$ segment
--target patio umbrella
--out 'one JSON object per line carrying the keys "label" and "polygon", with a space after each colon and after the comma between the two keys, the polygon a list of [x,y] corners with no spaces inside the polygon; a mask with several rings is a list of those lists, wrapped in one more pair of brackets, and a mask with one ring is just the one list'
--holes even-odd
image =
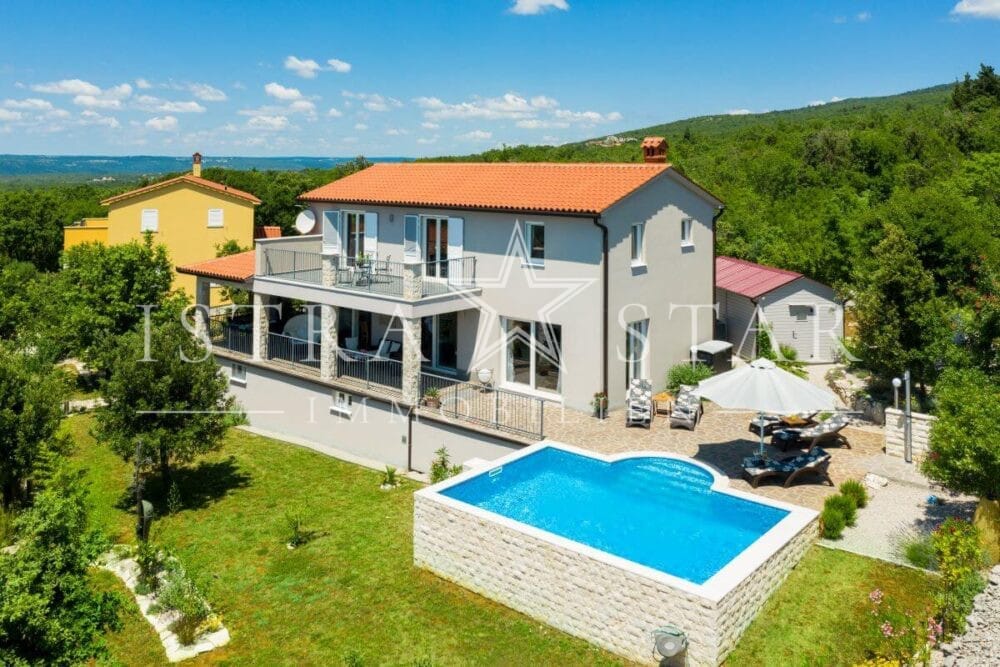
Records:
{"label": "patio umbrella", "polygon": [[765,413],[784,415],[800,412],[811,412],[836,409],[836,399],[833,394],[776,366],[773,361],[761,358],[743,366],[702,381],[694,390],[694,394],[709,400],[726,409],[757,411],[760,418],[760,454],[764,453],[764,440],[763,417]]}

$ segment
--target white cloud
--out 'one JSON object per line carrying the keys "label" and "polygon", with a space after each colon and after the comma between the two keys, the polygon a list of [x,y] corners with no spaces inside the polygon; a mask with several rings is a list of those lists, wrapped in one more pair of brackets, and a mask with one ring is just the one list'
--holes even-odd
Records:
{"label": "white cloud", "polygon": [[227,97],[223,91],[208,84],[202,83],[193,83],[188,86],[191,93],[197,98],[203,101],[214,102],[226,101]]}
{"label": "white cloud", "polygon": [[292,71],[299,76],[303,78],[311,79],[316,77],[320,67],[319,63],[311,59],[301,59],[293,55],[290,55],[285,58],[284,65],[285,69]]}
{"label": "white cloud", "polygon": [[343,116],[343,113],[335,107],[331,107],[327,112],[327,116],[333,118],[338,118]]}
{"label": "white cloud", "polygon": [[193,101],[170,101],[147,95],[139,95],[135,100],[135,106],[141,110],[156,113],[201,113],[206,111],[206,108],[197,102]]}
{"label": "white cloud", "polygon": [[538,119],[524,119],[516,122],[516,126],[521,128],[528,129],[557,128],[566,128],[570,126],[570,123],[566,121],[554,121]]}
{"label": "white cloud", "polygon": [[172,131],[178,129],[178,121],[176,117],[168,115],[165,116],[152,118],[146,121],[145,125],[146,127],[156,131]]}
{"label": "white cloud", "polygon": [[18,121],[22,119],[23,115],[20,111],[13,111],[6,109],[0,108],[0,121]]}
{"label": "white cloud", "polygon": [[287,117],[280,115],[258,115],[250,118],[247,123],[248,128],[268,130],[280,130],[288,127],[288,121]]}
{"label": "white cloud", "polygon": [[[360,100],[364,109],[374,112],[385,112],[390,110],[390,108],[398,108],[403,106],[402,102],[397,99],[390,97],[386,97],[376,93],[358,93],[345,90],[341,92],[344,98]],[[344,106],[351,106],[348,102]]]}
{"label": "white cloud", "polygon": [[421,137],[416,140],[416,144],[426,145],[433,144],[438,140],[438,136],[434,135],[436,136],[430,137]]}
{"label": "white cloud", "polygon": [[471,119],[492,121],[499,120],[514,120],[518,126],[523,128],[566,127],[570,124],[593,125],[600,123],[621,121],[623,117],[618,111],[603,114],[593,111],[573,111],[559,108],[558,100],[542,95],[535,96],[528,99],[514,92],[509,92],[499,97],[489,98],[474,97],[470,101],[457,103],[447,103],[436,97],[417,97],[414,101],[423,111],[424,119],[432,122],[450,119],[467,120]]}
{"label": "white cloud", "polygon": [[303,99],[292,101],[287,110],[291,113],[301,113],[313,116],[315,115],[316,109],[315,104],[311,101]]}
{"label": "white cloud", "polygon": [[368,129],[367,125],[363,123],[358,123],[354,125],[354,129],[360,131],[364,131]]}
{"label": "white cloud", "polygon": [[121,125],[116,118],[111,116],[106,116],[92,110],[86,109],[80,113],[80,123],[86,125],[99,125],[113,128],[117,128]]}
{"label": "white cloud", "polygon": [[65,79],[59,81],[41,84],[35,84],[31,86],[31,89],[37,92],[54,94],[89,95],[96,96],[101,94],[101,89],[97,86],[86,81],[78,79]]}
{"label": "white cloud", "polygon": [[439,124],[427,121],[420,124],[422,128],[432,130],[437,129],[441,126]]}
{"label": "white cloud", "polygon": [[536,15],[552,9],[565,11],[570,8],[566,0],[516,0],[509,11],[514,14],[523,15]]}
{"label": "white cloud", "polygon": [[144,90],[152,88],[152,84],[144,78],[139,78],[135,79],[135,84],[138,89],[142,89]]}
{"label": "white cloud", "polygon": [[612,112],[607,114],[603,114],[593,111],[576,112],[558,109],[553,112],[553,116],[558,119],[573,123],[590,124],[594,124],[606,122],[616,122],[623,118],[619,112]]}
{"label": "white cloud", "polygon": [[984,19],[1000,19],[1000,0],[961,0],[951,9],[951,14],[955,16]]}
{"label": "white cloud", "polygon": [[855,16],[856,21],[861,22],[868,22],[872,16],[870,12],[866,11],[862,11]]}
{"label": "white cloud", "polygon": [[347,73],[351,71],[352,65],[349,63],[335,58],[327,60],[327,64],[332,71],[339,73]]}
{"label": "white cloud", "polygon": [[830,100],[831,103],[842,101],[845,99],[837,96],[832,96]]}
{"label": "white cloud", "polygon": [[808,103],[809,108],[810,107],[814,107],[821,106],[826,104],[826,100],[813,100]]}
{"label": "white cloud", "polygon": [[73,99],[73,104],[90,108],[113,109],[117,109],[121,108],[123,100],[131,96],[133,90],[131,85],[127,83],[123,83],[107,89],[99,90],[97,94],[85,93],[77,94]]}
{"label": "white cloud", "polygon": [[744,108],[737,108],[735,109],[731,109],[724,112],[728,115],[748,115],[752,113],[752,111],[748,109]]}
{"label": "white cloud", "polygon": [[298,89],[283,86],[275,82],[269,82],[264,88],[266,94],[277,99],[288,101],[297,100],[303,98],[301,93]]}
{"label": "white cloud", "polygon": [[462,140],[469,141],[484,141],[492,139],[492,133],[488,131],[478,130],[475,130],[459,135],[455,138]]}
{"label": "white cloud", "polygon": [[543,95],[531,97],[531,105],[536,108],[543,109],[552,109],[558,107],[559,103],[554,99]]}
{"label": "white cloud", "polygon": [[409,133],[404,129],[398,128],[390,128],[385,131],[386,136],[401,136]]}
{"label": "white cloud", "polygon": [[7,99],[3,102],[3,106],[10,109],[16,109],[42,111],[53,109],[53,105],[46,100],[35,98],[30,98],[21,100]]}

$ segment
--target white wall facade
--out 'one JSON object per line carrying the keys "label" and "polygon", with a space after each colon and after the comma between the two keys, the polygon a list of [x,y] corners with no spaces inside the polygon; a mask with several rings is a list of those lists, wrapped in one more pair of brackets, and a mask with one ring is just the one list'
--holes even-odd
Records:
{"label": "white wall facade", "polygon": [[760,297],[758,301],[767,321],[771,326],[776,340],[797,350],[799,360],[807,362],[831,362],[838,358],[841,349],[840,342],[843,338],[843,309],[832,288],[805,277],[801,277]]}

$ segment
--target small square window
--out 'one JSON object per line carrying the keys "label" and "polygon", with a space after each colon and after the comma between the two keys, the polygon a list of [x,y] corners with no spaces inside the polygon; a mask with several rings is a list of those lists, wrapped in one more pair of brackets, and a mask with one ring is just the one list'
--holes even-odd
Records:
{"label": "small square window", "polygon": [[684,218],[681,222],[681,246],[694,246],[692,230],[693,231],[693,218]]}
{"label": "small square window", "polygon": [[528,256],[528,263],[535,266],[540,266],[544,265],[545,253],[545,229],[543,223],[537,223],[529,222],[525,224],[526,239]]}
{"label": "small square window", "polygon": [[158,209],[143,209],[141,213],[140,230],[142,232],[158,232]]}
{"label": "small square window", "polygon": [[645,265],[644,244],[644,231],[645,223],[635,223],[632,225],[631,248],[631,262],[633,266],[640,266]]}
{"label": "small square window", "polygon": [[215,208],[217,209],[209,209],[208,212],[207,226],[210,228],[220,228],[224,226],[224,214],[223,209]]}
{"label": "small square window", "polygon": [[245,387],[247,378],[247,371],[244,365],[235,363],[231,365],[230,382]]}
{"label": "small square window", "polygon": [[329,411],[333,414],[338,414],[346,417],[350,417],[352,413],[353,397],[348,393],[341,391],[334,391],[332,397],[332,404]]}

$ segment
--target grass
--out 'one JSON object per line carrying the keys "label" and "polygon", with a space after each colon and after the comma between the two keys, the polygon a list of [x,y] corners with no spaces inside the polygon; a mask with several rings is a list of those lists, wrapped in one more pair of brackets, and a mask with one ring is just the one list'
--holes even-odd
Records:
{"label": "grass", "polygon": [[[483,664],[621,664],[616,657],[413,567],[411,534],[413,481],[392,492],[380,491],[381,474],[288,445],[233,429],[222,450],[175,474],[185,508],[165,517],[165,495],[151,482],[148,488],[160,519],[154,524],[154,538],[173,549],[230,630],[231,644],[184,664],[454,664],[472,661]],[[130,468],[89,436],[89,416],[75,416],[65,422],[78,444],[73,461],[89,471],[94,521],[120,541],[132,541],[133,516],[121,501]],[[109,635],[110,664],[133,665],[166,664],[157,636],[130,603],[123,630]],[[301,509],[306,529],[317,532],[313,540],[296,550],[287,550],[286,508]],[[113,576],[97,575],[102,586],[117,586]]]}
{"label": "grass", "polygon": [[[232,633],[232,644],[184,664],[508,664],[618,664],[613,656],[411,566],[412,492],[418,486],[409,480],[392,492],[378,490],[382,475],[308,451],[234,429],[221,450],[176,474],[184,509],[156,521],[153,537],[175,551]],[[880,587],[907,608],[924,609],[935,587],[932,574],[814,546],[753,623],[727,665],[851,665],[864,658],[868,639],[860,629],[869,590]],[[89,437],[90,416],[74,416],[64,423],[79,444],[74,460],[89,471],[95,521],[120,541],[132,541],[133,517],[122,501],[129,474],[128,466]],[[153,665],[165,662],[157,637],[132,604],[128,606],[123,630],[109,635],[112,665]],[[314,538],[299,549],[287,550],[287,512],[301,513]],[[148,488],[159,515],[165,512],[165,495],[152,480]],[[114,576],[99,574],[100,585],[121,588]]]}
{"label": "grass", "polygon": [[937,584],[933,575],[842,551],[815,546],[805,556],[783,585],[771,598],[743,636],[741,642],[727,660],[726,665],[753,665],[783,667],[793,665],[852,665],[864,661],[872,637],[864,631],[869,606],[867,593],[879,587],[903,609],[920,613],[929,606]]}

